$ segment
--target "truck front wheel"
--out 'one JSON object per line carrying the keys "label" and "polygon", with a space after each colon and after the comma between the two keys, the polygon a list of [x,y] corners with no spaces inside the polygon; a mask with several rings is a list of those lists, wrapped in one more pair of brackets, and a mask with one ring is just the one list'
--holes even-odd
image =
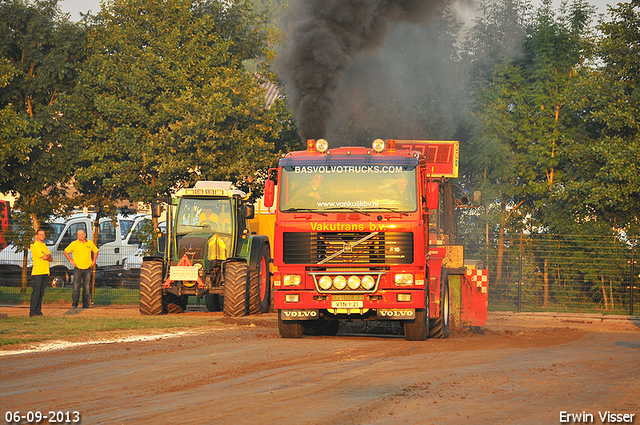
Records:
{"label": "truck front wheel", "polygon": [[140,279],[140,297],[139,310],[142,315],[159,315],[163,313],[162,279],[163,263],[156,261],[144,261],[141,266]]}
{"label": "truck front wheel", "polygon": [[280,309],[278,312],[278,324],[279,332],[282,338],[300,338],[303,334],[304,328],[301,321],[288,321],[282,320]]}
{"label": "truck front wheel", "polygon": [[425,290],[425,309],[416,309],[415,314],[415,320],[404,322],[405,339],[411,341],[423,341],[427,339],[429,335],[429,298]]}
{"label": "truck front wheel", "polygon": [[225,316],[234,317],[244,316],[245,312],[247,278],[248,268],[246,263],[242,262],[231,262],[226,264],[224,275],[224,293],[223,312]]}

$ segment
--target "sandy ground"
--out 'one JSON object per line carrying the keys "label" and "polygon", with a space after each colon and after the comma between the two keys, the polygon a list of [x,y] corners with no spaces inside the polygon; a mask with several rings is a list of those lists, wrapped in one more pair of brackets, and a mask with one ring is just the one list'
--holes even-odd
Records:
{"label": "sandy ground", "polygon": [[[240,319],[223,319],[210,326],[179,333],[147,333],[143,335],[114,335],[108,340],[97,341],[88,336],[74,345],[49,348],[39,346],[3,349],[0,358],[0,412],[5,420],[7,412],[41,412],[51,418],[51,412],[78,412],[82,424],[142,423],[265,424],[456,424],[460,423],[503,424],[612,423],[600,418],[608,412],[621,415],[612,418],[640,423],[640,318],[563,314],[491,314],[483,330],[455,329],[449,339],[410,343],[401,336],[375,333],[375,328],[343,328],[336,337],[305,337],[293,340],[279,338],[275,313]],[[98,307],[87,310],[71,310],[66,306],[46,306],[42,312],[50,317],[74,314],[89,317],[139,314],[135,308]],[[28,315],[28,308],[0,307],[0,314]],[[215,314],[192,309],[187,315]],[[586,419],[570,418],[574,414]]]}

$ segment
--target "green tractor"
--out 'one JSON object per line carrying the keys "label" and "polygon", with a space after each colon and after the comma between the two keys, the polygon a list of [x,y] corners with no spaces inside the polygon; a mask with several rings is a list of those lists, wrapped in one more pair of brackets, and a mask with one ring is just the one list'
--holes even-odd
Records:
{"label": "green tractor", "polygon": [[[254,206],[248,203],[246,193],[232,188],[231,182],[200,181],[192,188],[181,189],[171,198],[166,220],[167,226],[165,234],[159,238],[158,255],[143,257],[140,274],[140,314],[153,315],[184,312],[190,295],[204,298],[208,311],[223,311],[226,316],[234,317],[270,311],[270,252],[268,236],[250,234],[246,221],[254,217]],[[160,202],[153,202],[152,215],[159,218],[164,204]]]}

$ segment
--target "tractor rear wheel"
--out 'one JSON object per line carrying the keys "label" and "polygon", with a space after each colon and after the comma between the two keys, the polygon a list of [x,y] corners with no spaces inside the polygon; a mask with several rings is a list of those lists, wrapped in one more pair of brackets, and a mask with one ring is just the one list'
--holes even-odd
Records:
{"label": "tractor rear wheel", "polygon": [[234,317],[242,316],[245,314],[246,292],[246,288],[248,268],[246,263],[242,262],[231,262],[226,264],[224,275],[224,302],[223,311],[225,316]]}
{"label": "tractor rear wheel", "polygon": [[188,295],[177,296],[173,294],[166,294],[165,297],[165,304],[167,313],[174,314],[179,314],[184,312],[188,303]]}
{"label": "tractor rear wheel", "polygon": [[267,245],[263,245],[260,252],[257,267],[250,271],[250,295],[249,306],[250,304],[249,314],[268,313],[270,305],[270,294],[269,251]]}
{"label": "tractor rear wheel", "polygon": [[268,313],[271,305],[271,279],[270,266],[269,249],[267,245],[263,245],[260,256],[258,268],[259,276],[259,286],[258,290],[259,294],[260,313]]}
{"label": "tractor rear wheel", "polygon": [[281,318],[282,313],[279,309],[278,314],[278,324],[279,332],[282,338],[299,338],[303,335],[304,331],[303,324],[299,321],[285,321]]}
{"label": "tractor rear wheel", "polygon": [[411,341],[423,341],[427,339],[429,335],[429,303],[428,292],[425,291],[425,309],[416,309],[415,314],[415,320],[404,322],[405,339]]}
{"label": "tractor rear wheel", "polygon": [[216,294],[207,294],[204,296],[206,308],[210,312],[214,312],[221,311],[222,309],[222,300],[220,295]]}
{"label": "tractor rear wheel", "polygon": [[140,297],[139,310],[142,315],[159,315],[163,313],[162,279],[163,263],[156,261],[144,261],[141,266],[140,279]]}
{"label": "tractor rear wheel", "polygon": [[449,318],[449,299],[448,276],[444,275],[441,281],[440,303],[439,308],[439,317],[431,320],[429,332],[429,337],[434,338],[448,338],[450,333]]}

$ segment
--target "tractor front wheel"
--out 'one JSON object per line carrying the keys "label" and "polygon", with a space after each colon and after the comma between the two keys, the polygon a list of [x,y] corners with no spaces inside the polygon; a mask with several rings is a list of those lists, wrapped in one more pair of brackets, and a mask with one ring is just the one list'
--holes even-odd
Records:
{"label": "tractor front wheel", "polygon": [[140,297],[139,310],[142,315],[159,315],[163,313],[162,279],[163,263],[156,261],[144,261],[141,266],[140,279]]}
{"label": "tractor front wheel", "polygon": [[272,295],[270,267],[269,249],[267,245],[263,245],[260,256],[259,263],[259,287],[258,289],[259,295],[260,313],[268,313],[270,309]]}
{"label": "tractor front wheel", "polygon": [[231,262],[226,264],[224,275],[224,299],[223,312],[225,316],[234,317],[244,316],[245,312],[247,278],[248,268],[246,263],[242,262]]}

